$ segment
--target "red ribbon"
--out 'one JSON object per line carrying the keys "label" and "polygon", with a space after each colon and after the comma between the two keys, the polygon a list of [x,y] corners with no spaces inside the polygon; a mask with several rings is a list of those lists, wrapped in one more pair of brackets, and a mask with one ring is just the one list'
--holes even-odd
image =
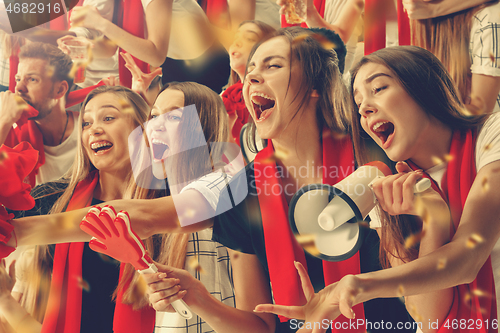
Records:
{"label": "red ribbon", "polygon": [[[258,199],[262,215],[266,253],[275,304],[286,305],[305,305],[305,298],[302,291],[300,279],[293,262],[298,261],[307,268],[304,251],[297,242],[290,227],[288,217],[288,204],[282,189],[284,188],[280,178],[275,177],[278,171],[272,157],[275,151],[270,143],[266,148],[257,154],[254,165],[255,169],[256,184],[259,195]],[[335,140],[331,135],[325,135],[323,141],[323,183],[333,185],[354,171],[354,159],[351,141],[349,135]],[[323,266],[325,285],[329,285],[340,280],[344,276],[350,274],[360,274],[359,252],[349,259],[339,262],[333,262],[323,261]],[[364,319],[364,309],[362,304],[358,304],[353,309],[357,319]],[[360,326],[359,329],[342,329],[341,332],[365,332]],[[349,322],[347,318],[340,316],[335,322]],[[331,167],[335,167],[338,172],[331,172]],[[288,318],[279,317],[282,322]],[[339,327],[346,327],[346,325],[332,325]]]}

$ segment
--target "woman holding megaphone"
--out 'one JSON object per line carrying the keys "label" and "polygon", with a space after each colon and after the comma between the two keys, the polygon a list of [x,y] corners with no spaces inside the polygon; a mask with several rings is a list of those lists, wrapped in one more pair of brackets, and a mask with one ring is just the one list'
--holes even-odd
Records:
{"label": "woman holding megaphone", "polygon": [[[498,278],[498,240],[500,229],[497,219],[500,213],[500,196],[495,189],[500,185],[499,166],[499,115],[463,117],[464,107],[445,68],[429,51],[409,46],[382,49],[362,59],[353,72],[352,89],[357,112],[353,112],[353,134],[358,160],[365,163],[368,156],[363,144],[368,134],[386,153],[394,161],[401,161],[396,166],[398,173],[374,184],[373,189],[382,210],[382,245],[388,269],[372,273],[346,276],[336,284],[327,287],[318,294],[313,294],[304,269],[298,267],[308,299],[307,305],[299,308],[264,305],[257,306],[258,311],[289,314],[309,321],[324,318],[333,319],[341,313],[351,318],[354,305],[376,297],[405,296],[408,308],[415,319],[422,322],[423,331],[459,331],[498,332],[496,282]],[[434,187],[417,200],[412,189],[418,179],[423,176],[431,178]],[[421,216],[420,222],[407,214]]]}

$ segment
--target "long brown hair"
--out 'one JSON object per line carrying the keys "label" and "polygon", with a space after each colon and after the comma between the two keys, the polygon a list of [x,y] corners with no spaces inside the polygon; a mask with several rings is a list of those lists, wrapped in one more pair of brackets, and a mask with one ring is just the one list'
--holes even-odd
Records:
{"label": "long brown hair", "polygon": [[[64,192],[50,210],[49,214],[53,214],[63,212],[66,208],[78,183],[82,180],[86,178],[91,171],[96,170],[95,166],[91,163],[82,145],[82,121],[85,107],[89,101],[98,95],[105,93],[112,93],[117,95],[129,104],[133,112],[128,113],[135,126],[142,126],[147,119],[149,107],[138,94],[127,88],[119,86],[101,86],[89,93],[82,105],[78,120],[78,139],[76,156],[75,161],[72,167],[64,176],[60,181],[60,184],[68,184],[65,190],[54,188],[57,191],[49,193]],[[34,269],[27,277],[27,285],[20,302],[32,316],[40,322],[42,322],[46,309],[50,285],[53,262],[52,252],[50,246],[37,246],[33,260]],[[36,189],[33,194],[36,200],[46,195],[46,191],[38,196]],[[133,178],[130,173],[125,182],[133,183]]]}
{"label": "long brown hair", "polygon": [[[352,71],[351,86],[351,102],[353,106],[353,112],[351,113],[352,135],[356,159],[359,166],[376,159],[370,151],[367,146],[374,145],[373,141],[360,125],[360,114],[352,95],[353,85],[360,68],[369,63],[374,63],[383,65],[389,69],[405,90],[422,109],[425,113],[454,130],[474,129],[482,125],[489,115],[465,117],[462,112],[464,108],[452,79],[441,62],[430,52],[422,48],[414,46],[398,46],[379,50],[362,58]],[[382,211],[382,234],[380,252],[381,263],[385,267],[390,267],[388,255],[399,259],[405,262],[415,259],[418,255],[418,247],[408,249],[404,246],[406,237],[413,233],[418,232],[421,228],[421,223],[411,216],[406,215],[392,216]]]}
{"label": "long brown hair", "polygon": [[[243,26],[244,24],[251,23],[255,24],[261,31],[262,35],[261,39],[267,38],[271,34],[276,31],[272,26],[268,25],[268,24],[258,20],[247,20],[240,23],[239,27]],[[229,78],[227,86],[228,87],[236,83],[240,80],[238,74],[232,69],[231,69]]]}
{"label": "long brown hair", "polygon": [[471,64],[470,49],[470,38],[472,26],[472,19],[477,12],[488,5],[483,4],[463,11],[440,17],[421,20],[411,20],[412,45],[418,46],[426,49],[434,54],[444,65],[447,69],[453,81],[456,85],[462,102],[464,103],[470,89],[470,70]]}
{"label": "long brown hair", "polygon": [[[223,153],[223,145],[210,145],[216,142],[230,142],[227,121],[227,113],[221,98],[212,90],[205,86],[192,82],[182,82],[178,83],[170,83],[163,87],[158,96],[165,90],[170,89],[181,91],[184,95],[184,106],[194,105],[197,111],[197,116],[201,125],[206,142],[201,149],[189,149],[175,156],[177,166],[175,178],[177,183],[189,182],[217,169],[217,161],[221,161]],[[190,234],[186,233],[168,233],[160,235],[156,235],[145,240],[146,249],[157,262],[178,268],[184,268],[185,262],[187,245]],[[124,273],[117,290],[125,287],[128,281],[132,280],[131,287],[126,290],[123,297],[123,302],[133,304],[134,308],[140,308],[148,304],[148,297],[137,298],[134,290],[139,287],[139,275],[131,265],[127,264]],[[183,113],[178,133],[182,136],[179,139],[181,145],[192,140],[193,125],[198,123],[198,119],[184,119],[185,114],[192,117],[190,113]],[[165,195],[165,192],[137,187],[130,196],[138,199],[159,197]],[[209,159],[200,156],[200,151],[209,151]],[[214,162],[214,166],[210,161]]]}
{"label": "long brown hair", "polygon": [[[297,117],[303,106],[307,104],[311,97],[313,90],[317,92],[319,96],[316,106],[316,116],[320,133],[325,125],[334,133],[345,133],[348,125],[347,120],[352,108],[347,90],[338,67],[338,59],[335,50],[325,48],[312,36],[314,32],[308,29],[297,27],[291,27],[278,30],[268,38],[255,45],[250,54],[248,60],[250,62],[255,52],[261,44],[273,38],[282,37],[288,40],[290,47],[290,61],[297,61],[302,69],[300,78],[292,78],[296,80],[301,80],[299,91],[303,92],[302,96],[296,95],[297,98],[302,97],[299,106],[290,121]],[[255,124],[250,117],[249,135],[246,140],[249,147],[256,147],[255,138]]]}

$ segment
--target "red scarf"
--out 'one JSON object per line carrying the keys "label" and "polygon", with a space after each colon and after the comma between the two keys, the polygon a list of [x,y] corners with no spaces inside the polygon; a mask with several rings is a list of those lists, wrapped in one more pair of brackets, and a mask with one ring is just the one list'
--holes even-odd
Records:
{"label": "red scarf", "polygon": [[8,214],[5,207],[13,210],[30,210],[35,204],[34,199],[30,196],[31,186],[23,182],[26,177],[36,165],[38,158],[38,153],[28,142],[23,142],[13,148],[10,148],[4,145],[0,147],[0,187],[2,191],[0,194],[0,259],[9,255],[16,248],[5,245],[10,239],[13,227],[8,221],[15,216],[12,214]]}
{"label": "red scarf", "polygon": [[[456,333],[469,332],[469,330],[460,328],[460,320],[464,320],[468,323],[477,320],[482,320],[482,330],[473,330],[480,333],[497,332],[497,329],[493,329],[491,324],[493,320],[497,318],[496,295],[490,256],[485,263],[472,283],[458,286],[454,288],[454,298],[450,312],[442,324],[448,323],[449,327],[440,326],[438,333],[452,332]],[[450,231],[450,236],[453,237],[459,225],[463,208],[472,185],[476,176],[475,156],[476,134],[469,130],[465,132],[456,131],[453,133],[450,154],[453,158],[449,163],[442,181],[442,192],[434,181],[432,186],[443,198],[449,205],[454,226]],[[472,294],[473,290],[479,290],[491,296],[482,297]],[[458,328],[454,329],[452,324],[458,320]]]}
{"label": "red scarf", "polygon": [[[387,0],[365,0],[365,26],[364,30],[365,36],[365,50],[364,54],[368,55],[378,50],[386,47],[386,14],[385,9],[387,6]],[[408,15],[404,10],[402,3],[402,0],[398,0],[397,6],[398,20],[398,35],[399,45],[410,45],[410,28]]]}
{"label": "red scarf", "polygon": [[236,119],[232,128],[231,133],[236,143],[240,146],[240,141],[239,143],[241,129],[248,121],[249,117],[249,113],[246,107],[242,94],[242,89],[243,85],[240,81],[227,88],[223,93],[222,97],[225,107],[229,116],[235,115]]}
{"label": "red scarf", "polygon": [[[279,178],[270,175],[276,175],[278,171],[275,164],[271,158],[275,152],[271,144],[257,154],[254,165],[257,189],[260,193],[258,198],[262,216],[266,253],[275,304],[286,305],[305,305],[305,298],[302,292],[300,279],[293,262],[298,261],[307,268],[305,256],[303,249],[297,242],[290,227],[288,217],[288,204],[281,189],[277,195],[275,190],[284,188]],[[333,185],[343,179],[343,172],[337,172],[335,177],[331,177],[330,168],[337,167],[341,170],[354,170],[354,157],[350,137],[335,139],[329,135],[323,139],[323,163],[327,171],[323,173],[323,183]],[[352,257],[344,261],[338,262],[323,261],[323,266],[325,285],[329,285],[340,280],[344,276],[348,274],[360,274],[359,252]],[[356,319],[364,319],[364,310],[362,304],[358,304],[353,309],[356,315]],[[359,332],[363,331],[360,326],[359,330],[342,330],[342,332]],[[344,316],[337,318],[336,322],[348,321]],[[279,317],[282,322],[288,318]]]}
{"label": "red scarf", "polygon": [[[321,17],[324,17],[325,5],[325,0],[314,0],[314,5],[316,8]],[[300,26],[306,28],[308,28],[307,24],[304,22],[301,24],[290,24],[286,22],[286,20],[285,15],[281,15],[281,28],[296,26]],[[304,0],[302,1],[306,1],[308,0]]]}
{"label": "red scarf", "polygon": [[[69,332],[76,333],[80,332],[82,305],[82,259],[84,247],[84,243],[80,242],[57,244],[54,255],[53,270],[50,293],[41,333],[64,333]],[[133,311],[131,305],[122,304],[121,291],[115,307],[114,326],[114,333],[121,333],[130,332],[151,333],[154,328],[154,317],[155,313],[152,308],[147,307],[140,311]],[[90,206],[92,201],[94,191],[99,179],[97,171],[93,171],[82,181],[78,183],[66,210],[69,211]],[[120,266],[120,279],[123,271],[124,264]]]}
{"label": "red scarf", "polygon": [[[118,9],[118,20],[117,24],[124,30],[137,37],[144,38],[144,27],[145,21],[144,19],[145,15],[141,0],[129,0],[125,1],[118,1],[121,5]],[[132,77],[130,71],[125,66],[125,60],[119,55],[119,76],[121,85],[130,88],[132,84]],[[145,73],[149,73],[149,65],[146,63],[132,56],[138,67]],[[126,51],[120,48],[120,52],[126,52]]]}

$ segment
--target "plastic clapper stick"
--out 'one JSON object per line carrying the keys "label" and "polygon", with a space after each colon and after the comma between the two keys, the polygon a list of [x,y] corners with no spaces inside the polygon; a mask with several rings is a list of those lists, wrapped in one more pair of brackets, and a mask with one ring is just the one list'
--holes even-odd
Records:
{"label": "plastic clapper stick", "polygon": [[[158,269],[146,251],[144,245],[140,239],[130,226],[130,219],[127,213],[123,211],[116,214],[112,206],[106,206],[101,209],[97,206],[91,208],[80,224],[80,228],[87,233],[93,236],[89,244],[94,251],[100,252],[110,256],[121,262],[132,264],[141,274],[156,273]],[[171,304],[178,314],[186,319],[192,318],[192,312],[183,300],[177,300],[171,303]]]}

